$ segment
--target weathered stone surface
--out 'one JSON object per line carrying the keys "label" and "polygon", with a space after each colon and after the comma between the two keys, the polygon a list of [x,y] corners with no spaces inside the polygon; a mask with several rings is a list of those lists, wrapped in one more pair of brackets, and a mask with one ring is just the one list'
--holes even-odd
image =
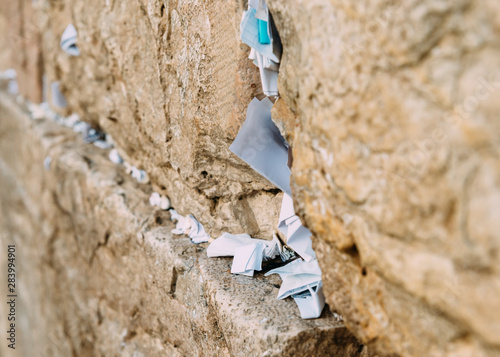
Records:
{"label": "weathered stone surface", "polygon": [[42,58],[40,36],[38,25],[40,13],[35,13],[32,5],[33,1],[29,0],[21,0],[19,1],[0,1],[0,32],[3,36],[0,40],[0,70],[5,70],[9,68],[14,68],[17,72],[19,92],[26,98],[32,102],[39,103],[42,101]]}
{"label": "weathered stone surface", "polygon": [[[302,320],[293,300],[276,300],[280,279],[257,274],[254,278],[231,275],[231,258],[207,258],[204,245],[193,245],[187,237],[172,237],[169,213],[151,208],[148,202],[151,186],[138,184],[125,173],[123,166],[117,166],[107,160],[105,151],[84,143],[75,133],[48,120],[32,121],[12,100],[0,93],[0,132],[9,134],[0,140],[0,194],[1,200],[0,231],[2,247],[15,243],[18,269],[18,356],[312,356],[321,355],[344,356],[366,356],[366,350],[328,310],[318,320]],[[49,171],[44,169],[44,159],[49,154],[52,159]],[[11,356],[2,342],[0,352]],[[4,273],[0,280],[2,288],[6,285]],[[5,266],[5,254],[1,254],[0,262]],[[6,306],[2,303],[0,310],[4,316]]]}
{"label": "weathered stone surface", "polygon": [[[498,121],[500,78],[500,8],[495,0],[412,0],[408,2],[323,0],[297,1],[268,0],[284,46],[279,82],[281,96],[273,109],[273,119],[293,147],[292,188],[296,209],[314,235],[314,245],[323,271],[327,302],[344,315],[347,326],[364,342],[383,354],[407,356],[500,356],[500,272],[499,247],[500,182],[499,149],[500,126]],[[239,40],[239,20],[245,2],[216,0],[211,2],[82,0],[36,1],[41,17],[45,65],[48,81],[59,80],[73,110],[111,134],[128,161],[147,170],[157,191],[168,194],[180,213],[194,213],[214,236],[223,230],[268,238],[276,222],[281,197],[273,187],[227,151],[243,120],[246,107],[253,96],[262,96],[257,70],[246,58],[248,50]],[[79,31],[80,58],[69,57],[59,49],[60,34],[71,21]],[[138,332],[140,345],[157,346],[156,341]],[[101,333],[117,341],[122,341],[103,326]],[[30,174],[20,161],[15,172]],[[92,245],[82,250],[86,257],[92,255]],[[22,161],[33,162],[27,152]],[[89,225],[86,220],[71,224]]]}
{"label": "weathered stone surface", "polygon": [[[176,209],[183,214],[193,213],[215,237],[224,230],[239,233],[246,232],[256,237],[271,239],[272,230],[276,225],[281,197],[273,186],[231,153],[228,149],[244,120],[248,103],[256,96],[262,97],[258,68],[247,59],[249,48],[240,41],[238,32],[243,5],[236,1],[192,2],[178,1],[116,1],[93,0],[83,1],[38,2],[40,11],[47,16],[42,24],[46,74],[49,82],[59,80],[71,110],[76,111],[111,135],[117,143],[121,154],[134,165],[146,169],[156,189],[168,195]],[[60,35],[71,21],[78,31],[78,46],[81,52],[81,57],[71,57],[59,49]],[[89,13],[88,8],[97,9]]]}
{"label": "weathered stone surface", "polygon": [[292,130],[294,162],[292,179],[295,204],[305,222],[315,234],[314,244],[324,275],[327,300],[345,315],[347,326],[366,342],[383,352],[415,356],[479,356],[500,354],[500,282],[499,237],[500,192],[499,137],[500,84],[499,9],[496,1],[412,1],[395,4],[385,1],[294,1],[268,0],[285,48],[279,80],[280,92],[286,104],[298,118],[299,126]]}

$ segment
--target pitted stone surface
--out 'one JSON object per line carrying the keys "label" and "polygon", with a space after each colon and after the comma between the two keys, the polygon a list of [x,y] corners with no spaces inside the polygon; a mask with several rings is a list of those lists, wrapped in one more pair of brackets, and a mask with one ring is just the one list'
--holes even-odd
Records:
{"label": "pitted stone surface", "polygon": [[[273,109],[273,119],[293,148],[292,188],[296,210],[314,235],[313,241],[324,276],[326,301],[344,316],[348,328],[378,353],[405,356],[496,356],[500,354],[500,305],[499,225],[500,205],[499,127],[500,9],[497,0],[413,0],[404,2],[325,0],[295,1],[267,0],[285,47],[279,77],[280,98]],[[247,60],[248,48],[239,41],[239,23],[246,1],[125,0],[55,1],[39,0],[34,3],[40,15],[44,66],[48,82],[59,79],[71,109],[112,135],[126,160],[148,171],[155,190],[169,195],[174,206],[183,214],[194,213],[214,237],[223,230],[268,238],[276,223],[282,195],[228,151],[253,96],[262,97],[257,69]],[[58,48],[61,33],[70,21],[79,31],[80,58],[70,58]],[[82,255],[91,258],[95,241],[104,242],[105,231],[97,238],[78,242]],[[14,162],[16,169],[6,187],[13,187],[18,173],[39,174]],[[68,212],[84,199],[62,199],[61,206]],[[71,190],[81,196],[78,185],[60,182],[57,191]],[[92,234],[85,221],[75,217],[71,224]],[[106,203],[120,207],[119,198]],[[27,151],[23,162],[34,162]],[[22,197],[28,197],[23,189],[15,192]]]}
{"label": "pitted stone surface", "polygon": [[[394,3],[383,1],[294,1],[268,0],[285,48],[279,79],[280,94],[292,116],[283,108],[273,109],[273,118],[293,142],[292,188],[295,205],[304,221],[315,234],[313,243],[323,272],[327,301],[344,314],[347,326],[365,342],[382,352],[405,356],[495,356],[500,354],[500,315],[491,313],[499,310],[500,278],[499,247],[500,181],[498,112],[500,108],[500,83],[499,8],[496,1],[413,1]],[[293,127],[293,114],[299,119]]]}
{"label": "pitted stone surface", "polygon": [[[277,277],[265,278],[262,273],[253,278],[230,274],[231,258],[207,258],[206,244],[194,246],[186,236],[171,236],[170,213],[151,207],[148,202],[151,186],[137,183],[125,173],[124,168],[107,160],[106,151],[84,143],[75,133],[46,119],[33,121],[7,96],[0,94],[0,132],[10,132],[0,143],[1,191],[2,202],[0,222],[2,245],[16,243],[19,263],[19,282],[23,308],[19,310],[22,341],[19,356],[34,356],[43,348],[57,356],[306,356],[327,355],[366,356],[366,350],[328,310],[318,320],[302,320],[292,299],[276,301],[280,281]],[[50,169],[44,170],[43,160],[49,154],[52,158]]]}
{"label": "pitted stone surface", "polygon": [[[172,203],[181,214],[193,214],[215,238],[224,231],[250,234],[255,237],[272,239],[272,230],[276,227],[281,200],[277,189],[228,150],[245,118],[248,104],[255,96],[263,98],[258,69],[248,58],[249,48],[240,41],[238,33],[243,5],[236,1],[195,2],[179,1],[91,1],[61,1],[57,3],[41,1],[36,5],[43,15],[41,26],[45,59],[45,70],[48,82],[59,81],[72,111],[77,112],[112,136],[117,143],[119,152],[132,164],[147,171],[156,190],[169,196]],[[79,57],[71,57],[59,49],[59,38],[69,22],[74,24],[78,32]],[[97,9],[89,13],[88,8]]]}

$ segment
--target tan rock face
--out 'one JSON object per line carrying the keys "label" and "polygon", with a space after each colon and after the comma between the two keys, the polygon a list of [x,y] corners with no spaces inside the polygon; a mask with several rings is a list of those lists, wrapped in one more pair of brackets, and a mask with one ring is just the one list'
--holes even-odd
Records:
{"label": "tan rock face", "polygon": [[0,41],[0,70],[11,68],[15,69],[17,73],[19,91],[24,97],[32,102],[39,103],[42,101],[42,58],[40,36],[38,24],[40,14],[35,12],[32,5],[32,1],[28,0],[21,0],[16,2],[0,1],[0,30],[2,34],[2,38]]}
{"label": "tan rock face", "polygon": [[[500,107],[500,9],[496,0],[415,0],[393,4],[382,0],[368,1],[316,0],[304,1],[267,0],[284,45],[279,81],[281,97],[272,109],[273,120],[293,147],[292,188],[296,210],[314,234],[314,244],[323,273],[327,302],[343,314],[347,326],[365,343],[382,354],[409,356],[495,356],[500,354],[500,256],[500,178],[499,153],[500,125],[497,117]],[[246,108],[253,96],[262,97],[258,72],[247,58],[248,48],[239,41],[239,23],[245,1],[120,1],[106,0],[37,1],[35,5],[39,14],[45,71],[49,82],[59,80],[69,104],[66,114],[73,110],[111,135],[125,159],[149,173],[155,190],[167,194],[181,214],[193,213],[215,237],[224,229],[233,233],[246,232],[256,237],[269,238],[277,219],[281,197],[277,190],[227,150],[244,120]],[[70,57],[58,48],[61,34],[70,22],[76,26],[81,57]]]}
{"label": "tan rock face", "polygon": [[[323,1],[294,2],[275,0],[269,2],[284,44],[284,57],[279,80],[280,92],[289,108],[297,115],[300,125],[288,135],[293,138],[294,165],[292,171],[294,199],[301,216],[316,235],[314,243],[324,275],[328,302],[346,315],[349,327],[366,342],[370,342],[381,351],[413,356],[430,355],[494,355],[500,352],[500,319],[499,310],[500,278],[498,220],[500,209],[500,166],[498,160],[500,129],[497,116],[500,106],[500,49],[498,45],[499,11],[495,1],[418,1],[395,5],[380,1],[355,2]],[[275,122],[280,120],[279,113],[273,113]]]}

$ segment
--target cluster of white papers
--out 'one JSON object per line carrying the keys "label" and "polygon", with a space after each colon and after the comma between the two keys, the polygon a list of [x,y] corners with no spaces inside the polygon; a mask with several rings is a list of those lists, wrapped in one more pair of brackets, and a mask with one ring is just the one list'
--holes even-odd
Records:
{"label": "cluster of white papers", "polygon": [[[67,117],[61,116],[51,110],[47,102],[44,102],[40,104],[28,103],[28,107],[34,120],[40,120],[46,118],[51,119],[64,126],[71,128],[76,132],[81,134],[85,143],[91,143],[96,146],[103,149],[110,149],[114,147],[114,142],[110,136],[90,126],[90,124],[80,120],[79,116],[75,113]],[[144,184],[149,182],[149,178],[146,172],[135,167],[124,161],[115,149],[112,149],[109,154],[109,159],[116,164],[124,164],[127,174],[129,174],[139,182]],[[161,203],[164,207],[165,202]]]}
{"label": "cluster of white papers", "polygon": [[72,56],[79,56],[80,52],[76,44],[77,42],[77,32],[73,24],[69,24],[66,28],[61,37],[60,45],[61,49],[67,53]]}
{"label": "cluster of white papers", "polygon": [[303,319],[316,318],[320,316],[325,304],[324,296],[322,290],[321,270],[318,264],[317,260],[306,261],[301,259],[297,259],[282,267],[270,271],[265,274],[267,276],[271,274],[279,274],[282,280],[282,284],[278,293],[277,299],[282,299],[291,296],[297,304]]}
{"label": "cluster of white papers", "polygon": [[239,234],[235,235],[228,233],[223,233],[220,237],[214,240],[207,249],[207,253],[208,257],[234,256],[231,273],[249,276],[253,276],[255,271],[262,271],[262,262],[276,258],[282,252],[282,246],[275,235],[272,241],[251,238],[248,234]]}
{"label": "cluster of white papers", "polygon": [[208,242],[210,240],[210,236],[205,232],[203,225],[198,222],[195,217],[191,215],[185,216],[180,215],[173,209],[171,209],[171,220],[176,221],[176,228],[172,230],[172,234],[180,235],[184,234],[189,236],[192,242],[196,244]]}
{"label": "cluster of white papers", "polygon": [[249,0],[248,5],[248,10],[244,12],[242,18],[240,26],[242,42],[246,44],[252,48],[249,58],[252,60],[255,65],[259,67],[263,91],[266,96],[278,96],[278,74],[279,66],[282,50],[281,42],[274,30],[272,19],[269,13],[265,0]]}
{"label": "cluster of white papers", "polygon": [[169,198],[167,196],[159,194],[158,192],[153,192],[150,197],[149,200],[151,206],[156,206],[161,207],[159,208],[163,210],[167,210],[172,207],[171,206]]}

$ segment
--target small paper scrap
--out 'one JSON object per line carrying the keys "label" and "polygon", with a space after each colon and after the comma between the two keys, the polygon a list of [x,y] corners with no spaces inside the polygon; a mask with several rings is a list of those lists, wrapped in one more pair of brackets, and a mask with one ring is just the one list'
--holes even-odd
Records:
{"label": "small paper scrap", "polygon": [[315,252],[312,247],[312,243],[311,238],[312,234],[307,228],[303,226],[301,220],[295,213],[293,203],[293,199],[287,194],[284,192],[279,220],[278,228],[287,238],[287,245],[291,248],[305,260],[310,261],[316,258]]}
{"label": "small paper scrap", "polygon": [[171,209],[171,221],[177,221],[176,228],[172,230],[172,234],[180,235],[184,234],[188,235],[193,243],[197,244],[207,242],[209,241],[210,237],[205,231],[203,225],[198,222],[194,216],[190,215],[186,217],[178,214],[175,210]]}
{"label": "small paper scrap", "polygon": [[171,207],[170,205],[170,201],[167,197],[156,192],[153,192],[150,197],[149,201],[152,206],[157,206],[161,208],[163,210],[167,210]]}
{"label": "small paper scrap", "polygon": [[251,238],[248,234],[237,234],[223,233],[220,237],[214,240],[207,249],[207,257],[234,256],[231,273],[249,276],[253,276],[255,271],[262,271],[262,262],[268,260],[276,258],[281,252],[281,245],[275,234],[272,241]]}
{"label": "small paper scrap", "polygon": [[77,42],[77,32],[73,24],[69,24],[66,28],[61,37],[60,45],[61,49],[67,53],[72,56],[79,56],[80,52],[76,44]]}
{"label": "small paper scrap", "polygon": [[147,174],[144,170],[137,169],[136,167],[132,166],[131,169],[131,176],[136,179],[139,183],[145,184],[149,182],[149,178]]}
{"label": "small paper scrap", "polygon": [[66,100],[64,96],[60,90],[60,86],[59,82],[52,82],[51,85],[51,94],[52,104],[56,107],[63,109],[67,107],[67,103]]}
{"label": "small paper scrap", "polygon": [[316,259],[308,262],[298,259],[282,267],[270,271],[265,274],[267,276],[271,274],[279,274],[282,280],[282,284],[278,293],[277,299],[283,299],[290,296],[294,297],[301,313],[301,317],[305,319],[316,318],[320,316],[325,304],[324,298],[322,290],[321,270]]}
{"label": "small paper scrap", "polygon": [[108,158],[109,156],[110,161],[111,161],[116,164],[122,164],[124,161],[122,157],[121,157],[116,149],[112,149],[109,153]]}
{"label": "small paper scrap", "polygon": [[290,180],[291,171],[287,165],[288,159],[288,149],[285,141],[278,129],[271,119],[271,113],[272,103],[267,97],[260,101],[255,97],[251,102],[247,110],[247,117],[236,138],[229,149],[259,173],[284,192],[291,195]]}

